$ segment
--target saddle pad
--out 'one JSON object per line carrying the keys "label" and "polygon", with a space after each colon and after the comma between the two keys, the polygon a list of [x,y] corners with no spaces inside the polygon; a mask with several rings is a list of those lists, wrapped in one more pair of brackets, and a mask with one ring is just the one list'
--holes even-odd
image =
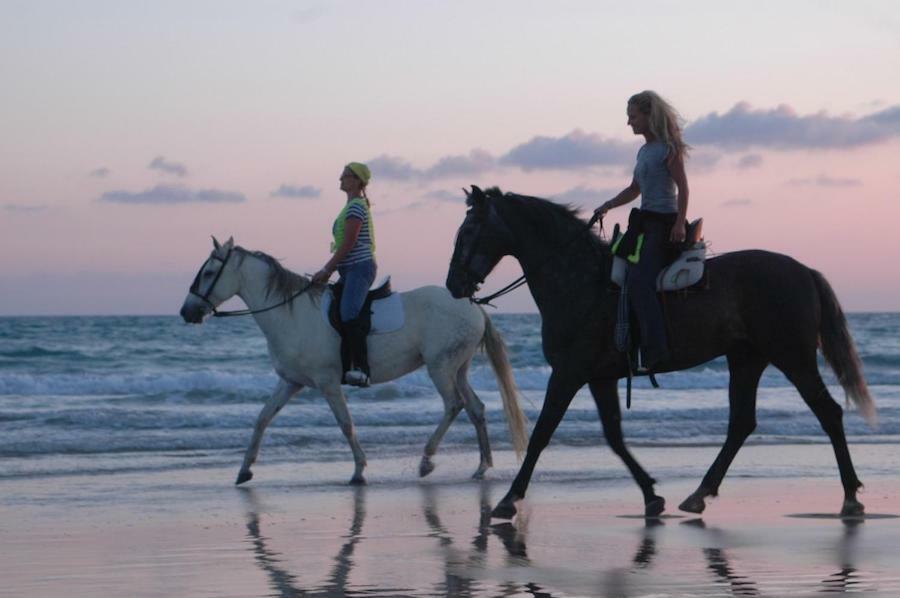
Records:
{"label": "saddle pad", "polygon": [[[405,318],[402,299],[400,293],[391,293],[387,298],[375,300],[371,304],[372,311],[370,335],[393,332],[403,327],[405,323]],[[330,325],[328,313],[333,299],[333,295],[330,289],[322,294],[321,311],[325,322]]]}
{"label": "saddle pad", "polygon": [[[680,256],[670,265],[662,269],[657,278],[657,291],[671,291],[687,288],[699,282],[702,278],[704,270],[706,249],[705,241],[699,241],[689,248],[682,252]],[[626,260],[617,256],[613,258],[611,281],[621,287],[625,278],[625,274],[628,264]]]}

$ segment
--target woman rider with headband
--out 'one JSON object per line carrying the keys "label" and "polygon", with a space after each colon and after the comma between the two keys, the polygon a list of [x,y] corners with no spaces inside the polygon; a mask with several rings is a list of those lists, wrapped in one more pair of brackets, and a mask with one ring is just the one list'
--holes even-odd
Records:
{"label": "woman rider with headband", "polygon": [[325,284],[336,269],[340,277],[338,283],[344,285],[340,301],[340,318],[342,326],[342,355],[349,353],[351,366],[344,374],[344,382],[356,386],[368,386],[369,378],[366,338],[367,333],[359,317],[366,296],[376,274],[374,230],[366,187],[371,179],[371,172],[364,163],[352,162],[345,166],[340,177],[340,189],[346,193],[347,199],[346,203],[334,222],[332,229],[334,239],[331,246],[332,256],[328,261],[313,277],[313,283]]}

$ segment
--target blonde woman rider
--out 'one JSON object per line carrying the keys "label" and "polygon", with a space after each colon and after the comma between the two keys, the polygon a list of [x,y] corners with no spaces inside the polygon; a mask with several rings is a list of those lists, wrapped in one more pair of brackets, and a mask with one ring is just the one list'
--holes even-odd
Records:
{"label": "blonde woman rider", "polygon": [[629,218],[629,227],[639,226],[644,236],[638,263],[629,266],[626,285],[631,305],[638,319],[641,339],[641,369],[652,372],[670,358],[665,323],[656,292],[656,279],[671,246],[685,240],[689,191],[684,162],[689,148],[683,141],[679,115],[673,107],[656,93],[648,90],[634,95],[627,102],[627,122],[635,135],[643,135],[645,143],[638,152],[632,182],[628,187],[596,209],[595,213],[602,217],[609,209],[628,203],[641,196],[640,212]]}
{"label": "blonde woman rider", "polygon": [[374,228],[366,188],[371,179],[370,169],[364,163],[352,162],[345,166],[340,177],[340,189],[346,193],[347,201],[332,226],[333,238],[331,249],[333,254],[326,264],[313,277],[313,283],[326,283],[333,272],[338,271],[343,288],[339,306],[342,332],[342,355],[349,353],[351,366],[344,374],[344,382],[356,386],[368,386],[369,378],[366,338],[367,332],[359,317],[368,291],[374,280],[377,269],[375,258]]}

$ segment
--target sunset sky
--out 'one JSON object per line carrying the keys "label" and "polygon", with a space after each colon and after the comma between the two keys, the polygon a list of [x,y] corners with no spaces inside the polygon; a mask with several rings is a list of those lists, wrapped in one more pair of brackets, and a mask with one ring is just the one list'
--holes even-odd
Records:
{"label": "sunset sky", "polygon": [[[337,180],[346,161],[366,161],[374,172],[370,190],[377,230],[379,275],[389,274],[400,291],[426,284],[443,285],[456,229],[465,214],[463,186],[475,184],[557,199],[590,210],[627,186],[639,142],[625,125],[625,102],[632,93],[653,88],[671,101],[686,120],[686,139],[694,148],[687,167],[691,190],[690,218],[702,217],[714,253],[760,247],[791,255],[826,274],[847,311],[895,311],[900,309],[900,8],[895,0],[730,2],[490,1],[192,1],[0,0],[0,314],[177,314],[194,273],[211,249],[210,235],[271,254],[295,271],[313,273],[327,261],[331,222],[345,200]],[[501,311],[534,311],[529,293],[524,288],[497,303]],[[486,291],[501,287],[521,272],[509,257],[485,284]],[[628,208],[618,208],[607,221],[624,221]]]}

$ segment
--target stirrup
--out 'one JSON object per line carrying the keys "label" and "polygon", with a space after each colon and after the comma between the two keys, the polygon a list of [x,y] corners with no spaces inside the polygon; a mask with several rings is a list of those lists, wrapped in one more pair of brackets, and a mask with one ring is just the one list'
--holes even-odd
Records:
{"label": "stirrup", "polygon": [[344,373],[343,379],[345,384],[360,387],[369,387],[369,377],[362,371],[358,369],[354,369]]}

